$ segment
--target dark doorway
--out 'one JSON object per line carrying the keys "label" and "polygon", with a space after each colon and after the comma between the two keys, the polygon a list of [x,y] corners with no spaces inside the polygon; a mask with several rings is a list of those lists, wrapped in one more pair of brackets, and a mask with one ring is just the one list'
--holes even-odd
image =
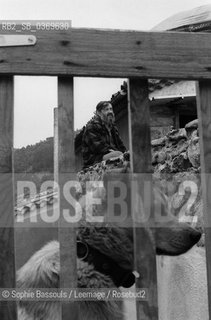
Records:
{"label": "dark doorway", "polygon": [[180,114],[179,117],[179,128],[184,128],[187,123],[193,120],[197,119],[197,115],[196,114],[188,115],[184,115]]}

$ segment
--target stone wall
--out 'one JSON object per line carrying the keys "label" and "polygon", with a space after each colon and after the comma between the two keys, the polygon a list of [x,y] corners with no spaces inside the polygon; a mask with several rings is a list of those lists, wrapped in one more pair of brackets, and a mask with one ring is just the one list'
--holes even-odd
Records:
{"label": "stone wall", "polygon": [[[159,186],[169,198],[169,204],[173,213],[178,216],[181,221],[186,221],[190,223],[195,227],[200,229],[203,233],[203,212],[201,196],[200,159],[199,134],[198,131],[198,120],[195,120],[188,123],[184,128],[176,130],[172,130],[165,136],[159,139],[152,140],[152,163],[154,171],[154,177],[156,182]],[[199,243],[199,245],[204,245],[204,235]]]}
{"label": "stone wall", "polygon": [[201,196],[200,161],[200,155],[198,125],[198,120],[194,120],[181,129],[177,130],[171,130],[166,136],[152,141],[152,161],[155,180],[168,196],[170,206],[173,213],[181,220],[189,222],[191,225],[199,229],[203,234],[201,240],[188,253],[175,257],[161,256],[157,257],[158,289],[159,315],[159,320],[181,320],[188,319],[195,320],[209,320],[208,311],[206,265],[206,257],[204,248],[203,211]]}
{"label": "stone wall", "polygon": [[158,139],[152,140],[152,163],[156,172],[165,173],[174,173],[182,171],[191,171],[195,173],[200,171],[200,156],[199,145],[198,124],[198,120],[195,120],[188,123],[184,128],[175,130],[171,130],[167,135],[163,137]]}

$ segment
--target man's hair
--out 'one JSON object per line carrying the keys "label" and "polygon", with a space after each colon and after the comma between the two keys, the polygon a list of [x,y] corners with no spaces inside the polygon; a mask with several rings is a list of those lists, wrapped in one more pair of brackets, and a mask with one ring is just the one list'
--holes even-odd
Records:
{"label": "man's hair", "polygon": [[101,101],[97,104],[96,109],[96,111],[100,111],[99,112],[105,107],[109,104],[111,104],[111,102],[109,101]]}

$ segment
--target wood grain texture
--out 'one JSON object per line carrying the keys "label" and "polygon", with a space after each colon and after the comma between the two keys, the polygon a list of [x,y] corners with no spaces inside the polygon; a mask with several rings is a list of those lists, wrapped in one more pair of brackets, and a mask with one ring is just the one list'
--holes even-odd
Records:
{"label": "wood grain texture", "polygon": [[59,156],[59,151],[58,146],[59,148],[58,133],[58,108],[54,108],[54,182],[55,180],[58,184],[58,180],[59,164],[59,160],[58,162]]}
{"label": "wood grain texture", "polygon": [[[0,77],[0,204],[1,202],[0,209],[0,288],[15,288],[15,270],[14,247],[14,222],[13,193],[12,161],[13,135],[13,77]],[[16,320],[16,303],[9,301],[6,302],[0,301],[0,320]]]}
{"label": "wood grain texture", "polygon": [[[139,174],[137,179],[138,185],[138,192],[142,197],[143,200],[145,190],[143,187],[145,182],[148,181],[150,188],[149,192],[152,194],[151,174],[151,151],[150,128],[150,122],[148,92],[148,85],[146,80],[130,80],[129,85],[130,98],[129,107],[129,113],[130,119],[129,124],[130,132],[129,132],[131,144],[131,151],[133,168],[133,172]],[[140,274],[140,278],[137,279],[136,284],[136,288],[146,288],[148,291],[148,301],[136,301],[137,309],[137,319],[148,320],[158,320],[157,289],[156,260],[155,251],[149,230],[143,226],[139,227],[134,224],[134,256],[135,268]]]}
{"label": "wood grain texture", "polygon": [[[61,188],[60,199],[60,226],[59,230],[60,252],[60,261],[61,265],[60,280],[60,288],[77,288],[77,272],[76,259],[77,255],[76,248],[76,233],[74,228],[70,225],[70,226],[63,220],[62,215],[64,201],[63,197],[62,186],[63,182],[71,178],[71,173],[75,171],[74,135],[74,123],[73,100],[73,78],[64,78],[58,77],[58,130],[59,144],[58,148],[59,152],[59,184]],[[75,320],[79,319],[77,307],[77,303],[73,302],[62,302],[62,320],[69,320],[71,313],[71,319]]]}
{"label": "wood grain texture", "polygon": [[0,47],[0,73],[9,74],[13,74],[56,75],[89,76],[104,77],[132,77],[155,78],[180,79],[200,79],[211,78],[211,34],[207,34],[164,32],[149,32],[89,29],[80,29],[72,28],[67,31],[38,31],[34,34],[37,38],[37,42],[35,46],[23,47]]}
{"label": "wood grain texture", "polygon": [[211,100],[211,80],[206,81],[200,81],[197,87],[197,107],[199,123],[200,146],[200,150],[202,179],[202,190],[204,214],[205,228],[205,237],[207,269],[208,289],[208,296],[209,300],[208,304],[209,308],[209,314],[211,318],[211,195],[211,132],[211,110],[210,106]]}
{"label": "wood grain texture", "polygon": [[144,80],[138,79],[129,81],[130,103],[130,109],[129,111],[131,132],[129,134],[131,137],[132,144],[133,170],[136,173],[152,173],[151,156],[151,150],[150,127],[150,106],[148,96],[148,83]]}

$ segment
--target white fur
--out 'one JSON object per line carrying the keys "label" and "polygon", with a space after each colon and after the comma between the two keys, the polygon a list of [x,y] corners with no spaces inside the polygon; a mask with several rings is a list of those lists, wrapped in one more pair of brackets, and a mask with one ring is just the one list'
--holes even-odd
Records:
{"label": "white fur", "polygon": [[[57,288],[59,285],[60,262],[59,257],[59,243],[56,241],[51,241],[33,255],[23,267],[17,272],[17,286],[24,289],[29,288]],[[122,319],[121,302],[113,301],[97,301],[99,302],[91,301],[78,302],[80,319],[87,320],[118,320]],[[33,301],[23,301],[19,303],[18,310],[18,320],[60,320],[60,311],[59,302]],[[82,261],[78,261],[78,287],[97,288],[115,287],[110,278],[96,271],[92,265]]]}

